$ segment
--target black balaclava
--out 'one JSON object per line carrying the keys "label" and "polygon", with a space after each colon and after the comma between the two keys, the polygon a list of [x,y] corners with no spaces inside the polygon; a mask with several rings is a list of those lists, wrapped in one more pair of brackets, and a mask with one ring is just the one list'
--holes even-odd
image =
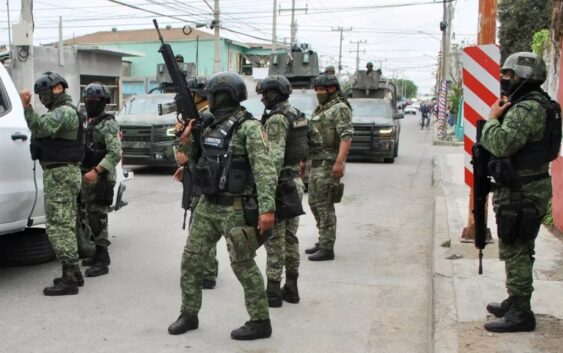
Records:
{"label": "black balaclava", "polygon": [[208,95],[209,111],[213,114],[215,123],[221,121],[235,114],[240,108],[239,102],[235,101],[229,92],[221,92],[209,93]]}
{"label": "black balaclava", "polygon": [[100,116],[104,112],[106,105],[106,104],[105,100],[104,100],[99,97],[90,97],[92,98],[85,99],[85,106],[87,114],[88,117],[93,118]]}
{"label": "black balaclava", "polygon": [[261,101],[264,105],[267,110],[270,110],[274,108],[279,103],[284,101],[288,99],[288,97],[284,95],[282,95],[279,91],[275,90],[269,90],[263,93]]}

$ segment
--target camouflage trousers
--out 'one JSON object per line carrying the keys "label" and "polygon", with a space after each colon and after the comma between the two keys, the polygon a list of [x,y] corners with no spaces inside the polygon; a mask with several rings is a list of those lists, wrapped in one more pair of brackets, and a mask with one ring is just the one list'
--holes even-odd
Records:
{"label": "camouflage trousers", "polygon": [[[96,246],[107,248],[111,245],[108,234],[108,219],[109,207],[93,200],[93,185],[89,186],[83,185],[81,192],[81,200],[85,203],[88,216],[88,222],[95,240]],[[112,188],[114,185],[111,185]]]}
{"label": "camouflage trousers", "polygon": [[[209,280],[215,280],[218,275],[218,265],[219,265],[216,253],[216,245],[211,250],[209,254],[204,261],[204,267],[203,278]],[[190,226],[192,221],[193,215],[193,211],[196,207],[200,199],[201,195],[200,194],[192,197],[190,208],[191,212],[189,222]],[[185,261],[183,257],[182,262]]]}
{"label": "camouflage trousers", "polygon": [[76,223],[77,207],[76,202],[80,188],[82,176],[78,166],[70,165],[58,167],[44,170],[43,178],[44,188],[44,201],[46,216],[46,230],[53,249],[58,260],[64,265],[78,265],[79,256],[78,255],[76,235]]}
{"label": "camouflage trousers", "polygon": [[506,286],[509,296],[523,297],[530,296],[533,291],[533,269],[535,250],[535,240],[520,241],[510,244],[506,244],[501,241],[499,243],[499,258],[505,262],[506,282]]}
{"label": "camouflage trousers", "polygon": [[328,164],[311,168],[309,179],[309,189],[308,202],[316,221],[316,225],[319,232],[319,247],[328,250],[333,250],[336,238],[336,225],[337,221],[334,204],[332,197],[332,191],[334,186],[340,182],[331,176],[332,164]]}
{"label": "camouflage trousers", "polygon": [[264,320],[269,318],[268,303],[265,291],[263,278],[259,269],[254,260],[255,250],[249,251],[247,243],[241,243],[242,239],[233,233],[233,228],[245,225],[242,206],[223,206],[212,204],[203,197],[198,204],[194,211],[187,240],[183,254],[181,268],[181,281],[182,299],[181,312],[191,316],[197,316],[202,304],[202,292],[201,285],[203,278],[205,260],[216,245],[221,236],[225,236],[232,270],[243,287],[246,308],[251,320]]}
{"label": "camouflage trousers", "polygon": [[[271,236],[265,244],[267,255],[266,275],[269,280],[280,282],[284,266],[287,273],[298,273],[300,261],[299,254],[299,241],[297,237],[297,232],[299,224],[299,216],[291,219],[280,221],[275,224]],[[301,200],[304,192],[304,186],[300,176],[294,179],[299,195]]]}

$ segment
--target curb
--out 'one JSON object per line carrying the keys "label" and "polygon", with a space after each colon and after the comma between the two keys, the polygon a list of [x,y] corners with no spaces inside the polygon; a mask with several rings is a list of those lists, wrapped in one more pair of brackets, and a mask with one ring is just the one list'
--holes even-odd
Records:
{"label": "curb", "polygon": [[449,249],[441,246],[443,242],[450,241],[448,218],[448,208],[443,183],[447,181],[443,173],[444,167],[442,159],[434,156],[432,180],[436,193],[434,200],[432,249],[431,254],[432,258],[431,263],[431,311],[430,316],[431,326],[430,352],[437,353],[455,353],[459,351],[459,344],[456,326],[457,322],[457,314],[455,288],[453,277],[453,265],[451,261],[446,259]]}

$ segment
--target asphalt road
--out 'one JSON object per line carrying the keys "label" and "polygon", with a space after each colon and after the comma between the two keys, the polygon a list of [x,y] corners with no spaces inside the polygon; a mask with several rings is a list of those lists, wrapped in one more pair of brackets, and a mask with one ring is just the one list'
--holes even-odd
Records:
{"label": "asphalt road", "polygon": [[[74,352],[136,352],[378,352],[409,353],[428,352],[430,332],[430,256],[434,191],[431,185],[432,154],[440,150],[431,145],[431,130],[420,131],[419,114],[406,116],[403,122],[399,156],[394,164],[372,163],[348,163],[344,180],[346,187],[343,202],[337,206],[338,226],[335,261],[312,263],[303,255],[299,282],[302,301],[296,305],[285,303],[282,308],[270,310],[274,335],[270,339],[251,342],[237,342],[230,339],[230,331],[248,320],[244,306],[242,290],[230,268],[224,239],[217,244],[220,267],[217,288],[204,291],[199,329],[180,336],[168,336],[167,326],[178,317],[180,304],[179,271],[181,255],[187,233],[181,229],[183,211],[179,208],[181,185],[171,179],[172,170],[135,168],[135,179],[129,182],[126,198],[130,205],[110,216],[111,250],[112,262],[109,275],[87,280],[79,295],[64,297],[44,297],[41,290],[61,271],[56,262],[30,267],[0,269],[0,352]],[[302,219],[299,234],[302,250],[315,242],[317,233],[309,211]],[[266,252],[260,248],[256,261],[264,269]]]}

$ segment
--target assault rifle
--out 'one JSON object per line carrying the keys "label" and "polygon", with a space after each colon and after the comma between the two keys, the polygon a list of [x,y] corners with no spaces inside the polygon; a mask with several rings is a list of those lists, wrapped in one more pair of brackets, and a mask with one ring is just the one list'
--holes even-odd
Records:
{"label": "assault rifle", "polygon": [[[177,65],[174,54],[170,45],[165,43],[155,18],[153,20],[154,25],[158,33],[161,44],[159,51],[162,55],[167,69],[174,86],[176,94],[174,101],[176,106],[177,116],[182,118],[177,120],[183,123],[185,128],[188,124],[190,120],[195,119],[199,120],[199,114],[191,92],[187,84],[186,78]],[[176,135],[180,135],[183,131],[178,131]]]}
{"label": "assault rifle", "polygon": [[[164,107],[159,106],[159,113],[162,114],[164,109],[167,112],[177,111],[177,120],[182,123],[185,129],[191,120],[196,119],[196,124],[193,125],[192,131],[197,142],[197,132],[199,129],[200,116],[191,92],[187,84],[186,78],[178,66],[173,52],[171,46],[165,43],[155,18],[153,22],[158,34],[161,44],[159,51],[162,55],[167,69],[173,84],[176,94],[174,99],[174,103],[168,104]],[[191,205],[192,194],[193,190],[192,177],[189,167],[184,166],[182,185],[183,183],[182,207],[185,210],[184,215],[183,229],[185,229],[187,211]],[[183,130],[176,132],[177,137],[181,135]]]}
{"label": "assault rifle", "polygon": [[473,212],[475,223],[475,245],[479,252],[479,266],[478,273],[482,274],[482,268],[483,250],[486,246],[487,230],[487,219],[486,217],[487,197],[491,189],[491,178],[488,171],[488,165],[490,157],[490,153],[484,147],[479,144],[483,127],[487,121],[480,119],[477,123],[477,131],[476,142],[473,146],[472,150],[473,154],[472,160],[474,180],[473,191]]}

